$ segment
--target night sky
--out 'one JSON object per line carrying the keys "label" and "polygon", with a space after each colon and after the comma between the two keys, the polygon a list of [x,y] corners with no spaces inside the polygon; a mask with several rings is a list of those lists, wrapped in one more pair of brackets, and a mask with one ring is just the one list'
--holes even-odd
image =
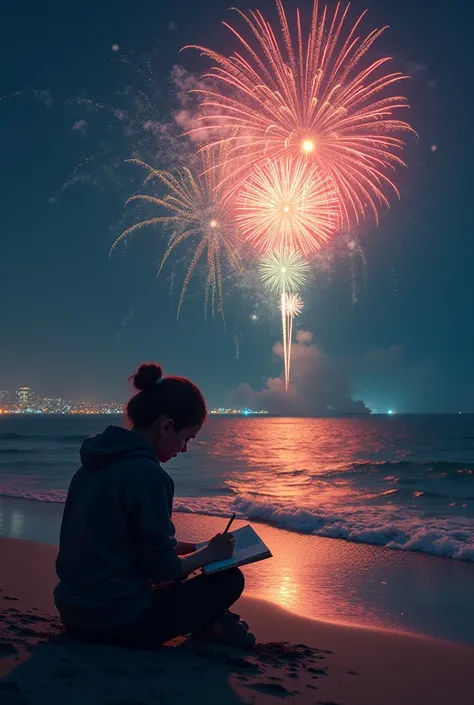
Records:
{"label": "night sky", "polygon": [[[124,201],[137,190],[141,175],[123,161],[140,151],[135,134],[110,112],[79,104],[73,99],[86,98],[117,110],[133,103],[143,85],[137,72],[119,57],[153,68],[154,82],[149,88],[157,109],[156,120],[166,124],[177,99],[169,77],[174,64],[199,74],[208,64],[193,52],[177,53],[184,44],[196,42],[224,51],[229,47],[228,34],[219,21],[233,19],[224,0],[208,0],[204,13],[197,2],[103,1],[24,3],[5,0],[0,27],[0,96],[26,90],[26,94],[0,101],[0,184],[3,202],[0,241],[0,390],[28,385],[40,394],[92,400],[122,400],[126,394],[126,378],[141,360],[161,360],[167,372],[189,376],[201,386],[211,405],[224,404],[230,391],[244,383],[261,390],[267,377],[278,377],[283,367],[271,349],[279,336],[278,318],[249,288],[226,298],[226,327],[218,317],[204,319],[202,285],[195,281],[177,322],[176,311],[184,268],[176,264],[174,289],[170,292],[171,265],[158,280],[155,272],[166,243],[158,231],[143,231],[126,250],[120,247],[110,259],[108,249],[127,221]],[[474,412],[474,371],[472,179],[473,46],[471,38],[472,14],[461,2],[366,1],[354,3],[353,13],[370,8],[364,28],[391,25],[370,56],[394,55],[393,67],[413,75],[404,88],[411,104],[410,119],[421,139],[410,139],[405,157],[410,167],[395,177],[403,198],[382,214],[379,227],[366,223],[359,234],[367,263],[366,282],[359,267],[357,301],[353,301],[350,266],[338,261],[329,276],[321,274],[306,297],[306,307],[298,326],[313,335],[313,348],[305,347],[312,365],[296,369],[300,385],[307,374],[309,388],[331,408],[350,411],[349,396],[381,411],[394,407],[398,412]],[[107,153],[78,171],[71,187],[62,188],[78,163],[99,152]],[[273,2],[259,0],[258,7],[274,17]],[[310,11],[310,1],[300,0],[299,6]],[[158,143],[153,164],[160,163]]]}

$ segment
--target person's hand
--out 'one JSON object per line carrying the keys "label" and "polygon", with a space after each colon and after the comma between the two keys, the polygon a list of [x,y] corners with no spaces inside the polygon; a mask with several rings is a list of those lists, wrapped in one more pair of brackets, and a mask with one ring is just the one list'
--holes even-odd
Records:
{"label": "person's hand", "polygon": [[225,533],[223,534],[218,534],[211,539],[206,549],[207,559],[211,562],[227,559],[233,555],[235,540],[231,533]]}

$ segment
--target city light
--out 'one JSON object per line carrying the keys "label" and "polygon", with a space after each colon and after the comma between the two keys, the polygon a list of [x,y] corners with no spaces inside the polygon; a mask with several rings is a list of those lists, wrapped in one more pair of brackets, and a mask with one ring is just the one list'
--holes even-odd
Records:
{"label": "city light", "polygon": [[107,403],[105,402],[94,404],[87,402],[74,402],[60,398],[46,397],[41,397],[37,395],[28,387],[21,387],[18,391],[14,392],[4,390],[0,390],[0,414],[83,414],[88,415],[119,414],[123,414],[123,405],[116,403]]}
{"label": "city light", "polygon": [[243,409],[225,408],[217,408],[215,409],[211,409],[209,412],[210,415],[221,415],[244,416],[265,415],[269,412],[266,410],[252,410],[247,408]]}

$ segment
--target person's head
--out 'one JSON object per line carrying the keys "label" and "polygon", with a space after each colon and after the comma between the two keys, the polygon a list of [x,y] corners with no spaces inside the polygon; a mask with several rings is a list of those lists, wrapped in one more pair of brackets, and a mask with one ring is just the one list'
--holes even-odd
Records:
{"label": "person's head", "polygon": [[163,377],[161,367],[156,364],[141,364],[136,373],[129,377],[137,391],[127,404],[126,413],[133,429],[145,436],[153,445],[160,461],[166,462],[181,452],[186,452],[188,441],[196,436],[207,416],[206,403],[200,390],[188,379],[174,376]]}

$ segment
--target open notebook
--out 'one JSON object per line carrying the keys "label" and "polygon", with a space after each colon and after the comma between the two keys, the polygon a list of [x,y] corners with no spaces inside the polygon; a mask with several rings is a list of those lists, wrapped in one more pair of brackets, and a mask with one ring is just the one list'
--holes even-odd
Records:
{"label": "open notebook", "polygon": [[[234,554],[229,558],[209,564],[202,569],[205,574],[211,574],[231,568],[241,566],[252,563],[272,557],[272,553],[249,524],[231,532],[235,540]],[[200,548],[206,546],[207,542],[198,546]]]}

